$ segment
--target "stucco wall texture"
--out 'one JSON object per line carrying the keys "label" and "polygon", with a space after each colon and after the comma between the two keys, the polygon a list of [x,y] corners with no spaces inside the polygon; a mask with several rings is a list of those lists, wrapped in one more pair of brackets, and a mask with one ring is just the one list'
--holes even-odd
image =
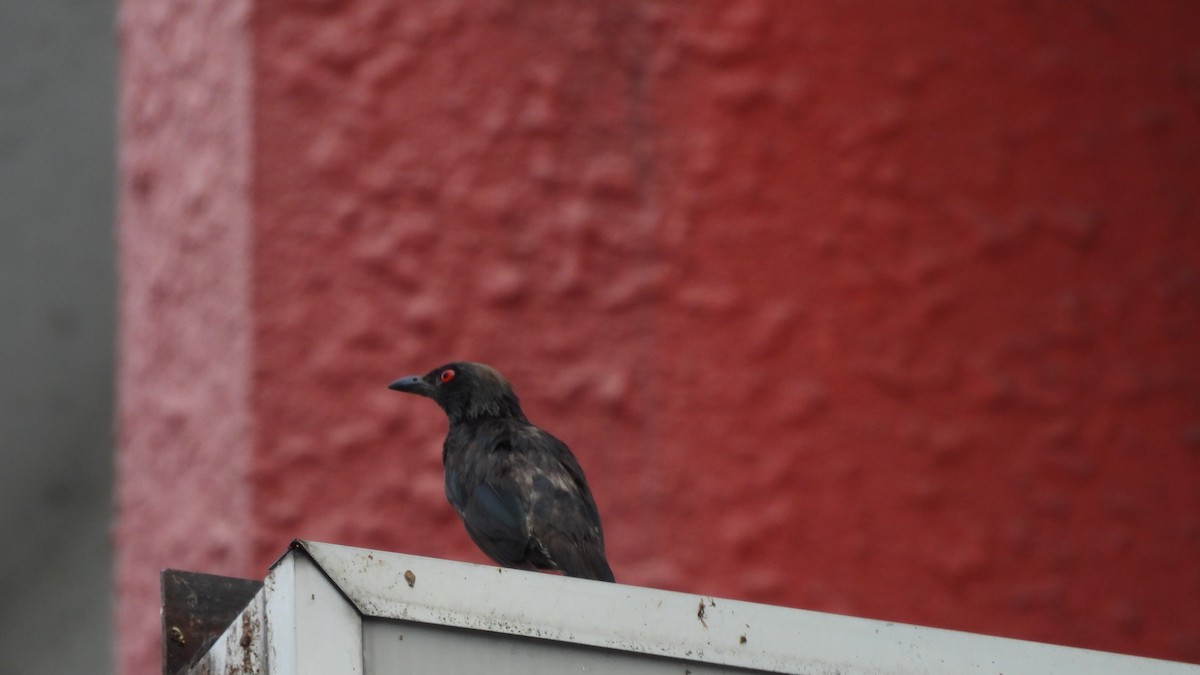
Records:
{"label": "stucco wall texture", "polygon": [[626,583],[1200,662],[1200,41],[1200,4],[1192,2],[722,2],[125,0],[122,6],[121,328],[118,568],[121,672],[146,673],[157,667],[157,568],[171,566],[259,578],[293,536],[484,563],[441,494],[440,442],[446,424],[434,404],[385,390],[390,379],[461,357],[493,363],[513,380],[531,418],[573,445],[601,505],[615,574]]}

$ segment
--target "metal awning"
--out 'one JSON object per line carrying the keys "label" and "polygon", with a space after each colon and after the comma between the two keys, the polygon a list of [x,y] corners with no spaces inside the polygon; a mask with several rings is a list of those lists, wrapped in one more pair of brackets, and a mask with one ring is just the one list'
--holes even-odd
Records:
{"label": "metal awning", "polygon": [[[1121,673],[1155,675],[1200,675],[1200,666],[716,598],[298,540],[272,568],[264,584],[206,652],[182,673],[304,675],[403,673],[552,673],[577,672],[705,674],[746,672],[861,675],[887,673],[922,675],[988,673]],[[164,608],[164,641],[180,637]]]}

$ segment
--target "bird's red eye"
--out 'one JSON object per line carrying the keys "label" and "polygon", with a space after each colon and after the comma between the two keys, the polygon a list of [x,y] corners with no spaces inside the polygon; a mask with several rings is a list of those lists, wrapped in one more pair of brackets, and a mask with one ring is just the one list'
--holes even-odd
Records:
{"label": "bird's red eye", "polygon": [[441,372],[439,378],[442,383],[448,383],[453,379],[455,375],[455,371],[451,369],[448,369]]}

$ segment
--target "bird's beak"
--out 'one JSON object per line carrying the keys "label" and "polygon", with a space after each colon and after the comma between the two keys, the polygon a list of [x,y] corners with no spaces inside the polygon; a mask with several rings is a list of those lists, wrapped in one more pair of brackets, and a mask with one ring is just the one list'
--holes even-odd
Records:
{"label": "bird's beak", "polygon": [[403,377],[394,381],[388,385],[388,388],[397,391],[415,394],[432,398],[434,391],[433,387],[425,381],[419,376],[414,376]]}

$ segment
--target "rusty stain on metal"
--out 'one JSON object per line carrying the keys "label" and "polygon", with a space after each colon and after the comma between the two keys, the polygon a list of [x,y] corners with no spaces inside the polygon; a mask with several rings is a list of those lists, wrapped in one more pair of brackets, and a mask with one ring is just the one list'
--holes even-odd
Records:
{"label": "rusty stain on metal", "polygon": [[242,635],[239,644],[242,650],[242,668],[243,672],[248,674],[253,672],[253,659],[251,645],[252,647],[254,636],[254,626],[256,622],[250,613],[242,613]]}

